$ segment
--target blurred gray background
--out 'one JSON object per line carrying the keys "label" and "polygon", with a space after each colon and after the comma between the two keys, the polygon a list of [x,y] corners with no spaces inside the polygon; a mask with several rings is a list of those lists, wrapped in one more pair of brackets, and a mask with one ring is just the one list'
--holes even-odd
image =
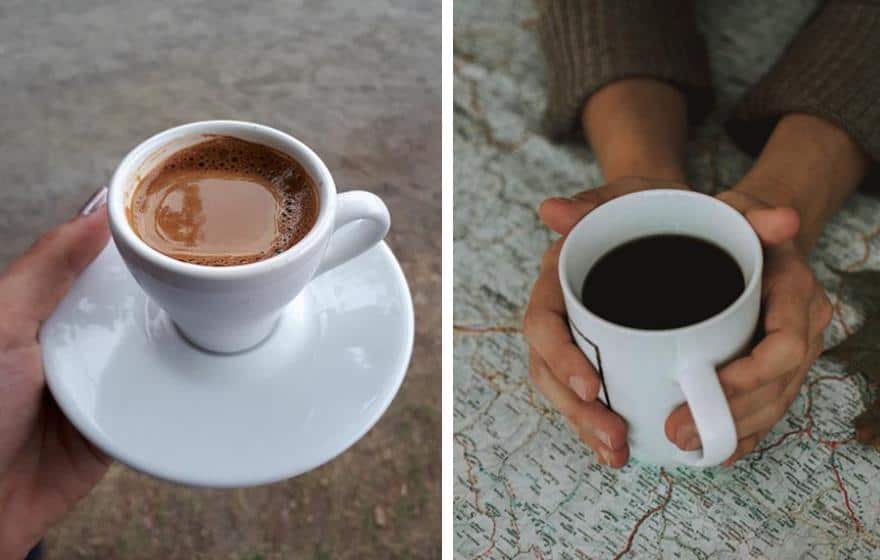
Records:
{"label": "blurred gray background", "polygon": [[388,242],[401,261],[413,292],[417,321],[416,346],[408,376],[388,413],[363,440],[334,462],[300,478],[266,487],[237,491],[192,490],[156,481],[118,465],[64,523],[47,535],[48,558],[216,559],[333,558],[440,558],[440,237],[441,222],[440,73],[440,3],[433,0],[304,1],[181,1],[159,3],[87,0],[60,2],[14,0],[0,5],[0,265],[5,266],[40,234],[72,216],[96,187],[107,182],[116,164],[137,143],[162,129],[194,120],[227,118],[257,121],[284,130],[305,141],[325,160],[340,186],[367,188],[385,199],[394,220]]}

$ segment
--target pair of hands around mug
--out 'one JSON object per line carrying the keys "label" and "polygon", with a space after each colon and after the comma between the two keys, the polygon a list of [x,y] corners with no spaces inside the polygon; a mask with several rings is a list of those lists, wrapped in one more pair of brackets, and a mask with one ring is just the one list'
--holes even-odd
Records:
{"label": "pair of hands around mug", "polygon": [[[798,215],[790,208],[774,208],[747,194],[731,190],[716,196],[743,214],[758,234],[764,249],[764,271],[762,281],[762,325],[765,335],[748,355],[724,365],[719,371],[719,379],[729,403],[737,432],[738,444],[734,454],[723,463],[728,466],[754,449],[785,413],[797,395],[811,364],[823,350],[823,330],[831,320],[832,310],[829,300],[793,241],[799,229]],[[581,218],[599,205],[621,195],[651,188],[688,188],[680,183],[627,177],[569,198],[550,198],[539,209],[539,217],[549,228],[563,236],[545,253],[538,278],[532,290],[522,330],[530,346],[529,369],[532,382],[561,413],[577,436],[595,452],[600,463],[618,468],[625,465],[629,457],[626,422],[597,399],[600,383],[597,373],[573,340],[567,322],[564,301],[558,277],[558,259],[564,237]],[[693,451],[702,447],[688,406],[684,404],[671,413],[664,426],[668,439],[682,450]]]}

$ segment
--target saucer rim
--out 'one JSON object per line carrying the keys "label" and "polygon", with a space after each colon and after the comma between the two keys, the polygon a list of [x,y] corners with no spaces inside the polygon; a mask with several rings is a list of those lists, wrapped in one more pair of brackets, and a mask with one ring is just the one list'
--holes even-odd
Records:
{"label": "saucer rim", "polygon": [[[45,366],[46,356],[49,351],[43,340],[43,328],[55,320],[55,314],[45,321],[38,334],[44,366],[44,377],[47,388],[64,415],[84,438],[106,455],[134,470],[167,481],[194,487],[215,488],[241,488],[265,485],[295,477],[311,471],[331,461],[349,449],[366,435],[384,415],[398,393],[411,363],[415,334],[415,321],[412,294],[400,263],[385,241],[381,241],[369,251],[380,249],[385,260],[390,262],[394,274],[405,295],[403,314],[407,317],[405,334],[401,341],[406,349],[400,366],[393,376],[392,388],[384,392],[382,401],[373,416],[361,426],[352,437],[344,439],[342,444],[337,449],[314,458],[303,465],[277,467],[275,474],[256,476],[204,476],[196,478],[164,468],[160,463],[148,464],[132,457],[90,422],[84,421],[87,415],[81,412],[70,392],[62,390],[57,377],[61,372],[51,373]],[[115,244],[111,237],[107,244]],[[131,281],[140,289],[132,276]]]}

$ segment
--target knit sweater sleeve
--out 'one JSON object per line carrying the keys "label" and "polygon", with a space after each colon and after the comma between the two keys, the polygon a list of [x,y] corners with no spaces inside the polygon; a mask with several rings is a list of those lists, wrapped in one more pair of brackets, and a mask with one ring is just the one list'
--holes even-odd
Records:
{"label": "knit sweater sleeve", "polygon": [[785,114],[796,112],[807,113],[827,120],[844,130],[864,149],[875,162],[880,161],[880,1],[832,0],[824,5],[795,37],[780,58],[753,88],[748,91],[728,122],[727,129],[740,148],[754,155],[760,152],[779,118]]}
{"label": "knit sweater sleeve", "polygon": [[695,24],[690,0],[535,0],[539,12],[538,29],[548,68],[548,99],[544,122],[550,135],[560,137],[579,130],[579,118],[584,104],[591,94],[615,80],[632,77],[650,77],[668,82],[680,88],[687,95],[689,116],[695,122],[708,112],[712,104],[711,80],[705,46]]}

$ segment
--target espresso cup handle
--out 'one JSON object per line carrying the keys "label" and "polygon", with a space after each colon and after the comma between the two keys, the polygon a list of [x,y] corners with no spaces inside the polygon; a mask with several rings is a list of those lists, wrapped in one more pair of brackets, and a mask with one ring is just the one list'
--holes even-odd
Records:
{"label": "espresso cup handle", "polygon": [[337,205],[333,233],[323,259],[317,269],[316,276],[325,272],[361,254],[381,241],[388,232],[390,225],[390,214],[385,204],[377,195],[364,191],[350,191],[337,194],[336,205]]}
{"label": "espresso cup handle", "polygon": [[703,467],[719,465],[733,454],[737,445],[737,434],[727,399],[721,387],[715,368],[709,364],[694,364],[681,370],[678,376],[678,380],[690,409],[702,444],[702,458],[698,452],[688,453],[684,461],[692,466]]}

